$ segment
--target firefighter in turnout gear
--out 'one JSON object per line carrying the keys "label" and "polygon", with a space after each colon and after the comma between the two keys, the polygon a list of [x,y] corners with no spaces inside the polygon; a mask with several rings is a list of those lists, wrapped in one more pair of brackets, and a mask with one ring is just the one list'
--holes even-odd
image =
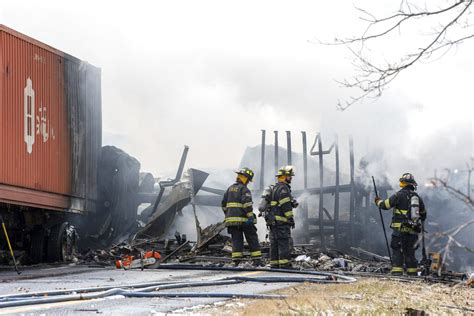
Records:
{"label": "firefighter in turnout gear", "polygon": [[267,225],[270,231],[270,263],[272,268],[285,268],[290,267],[291,245],[291,228],[295,227],[293,208],[297,208],[298,204],[292,196],[290,185],[292,178],[295,174],[292,166],[287,166],[279,169],[277,175],[277,183],[267,188],[262,196],[262,200],[259,206],[260,216],[264,214]]}
{"label": "firefighter in turnout gear", "polygon": [[248,182],[252,181],[254,175],[253,171],[248,168],[243,168],[237,171],[237,176],[236,182],[229,187],[225,193],[221,204],[225,215],[225,223],[232,240],[232,258],[237,266],[243,258],[244,242],[244,234],[249,247],[251,257],[255,265],[261,265],[261,257],[262,255],[258,238],[256,225],[256,217],[253,211],[253,205],[251,192],[247,187]]}
{"label": "firefighter in turnout gear", "polygon": [[421,222],[426,219],[427,214],[423,200],[416,192],[417,184],[412,174],[406,172],[399,180],[401,189],[387,199],[383,200],[379,197],[375,197],[375,202],[378,207],[385,210],[393,209],[392,221],[390,226],[393,231],[391,240],[392,256],[392,265],[391,274],[402,275],[405,267],[407,275],[417,275],[417,261],[415,257],[415,246],[422,228]]}

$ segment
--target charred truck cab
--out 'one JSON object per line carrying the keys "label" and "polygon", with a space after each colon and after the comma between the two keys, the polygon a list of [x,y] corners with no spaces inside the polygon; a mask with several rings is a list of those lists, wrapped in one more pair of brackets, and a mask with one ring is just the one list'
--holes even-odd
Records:
{"label": "charred truck cab", "polygon": [[[98,209],[98,168],[102,144],[101,111],[101,74],[100,69],[0,24],[0,208],[15,251],[21,250],[26,253],[30,263],[46,261],[67,261],[72,254],[77,237],[74,227],[79,225],[84,214],[93,219]],[[0,248],[6,251],[5,240],[2,235],[0,239]]]}

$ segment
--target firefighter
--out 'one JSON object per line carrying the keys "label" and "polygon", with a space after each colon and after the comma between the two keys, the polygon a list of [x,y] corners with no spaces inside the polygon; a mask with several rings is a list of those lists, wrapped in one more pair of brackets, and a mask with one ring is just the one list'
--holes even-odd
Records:
{"label": "firefighter", "polygon": [[405,267],[407,275],[417,275],[417,261],[415,257],[416,244],[418,239],[418,235],[421,231],[422,227],[421,222],[425,220],[427,215],[424,203],[421,197],[415,192],[417,185],[413,175],[405,172],[399,180],[400,190],[388,198],[383,201],[379,196],[375,197],[375,204],[380,208],[386,210],[393,209],[392,221],[390,226],[393,231],[391,239],[392,257],[392,266],[391,273],[397,275],[403,274]]}
{"label": "firefighter", "polygon": [[270,264],[272,268],[286,268],[291,267],[290,261],[291,251],[291,229],[295,227],[293,208],[297,208],[298,204],[291,194],[291,185],[292,178],[295,174],[292,166],[287,166],[279,169],[277,175],[277,182],[265,190],[262,201],[259,207],[261,214],[265,214],[265,219],[270,231]]}
{"label": "firefighter", "polygon": [[256,217],[253,211],[253,205],[251,192],[246,185],[253,180],[254,172],[248,168],[243,168],[235,172],[237,175],[236,182],[229,187],[225,193],[221,204],[225,215],[225,223],[232,240],[232,258],[236,266],[240,263],[243,258],[244,242],[244,234],[248,244],[251,258],[254,264],[260,267],[262,255],[258,238],[256,225]]}

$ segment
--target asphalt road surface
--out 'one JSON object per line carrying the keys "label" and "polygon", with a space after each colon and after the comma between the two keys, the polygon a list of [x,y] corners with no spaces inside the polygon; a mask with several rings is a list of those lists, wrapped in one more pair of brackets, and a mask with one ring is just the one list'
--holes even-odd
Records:
{"label": "asphalt road surface", "polygon": [[[233,276],[266,276],[268,272],[229,272],[185,270],[130,270],[126,271],[112,268],[91,268],[84,266],[52,266],[25,270],[19,277],[12,271],[0,270],[0,295],[90,287],[108,286],[119,287],[139,283],[178,281],[208,281]],[[174,312],[200,305],[212,304],[226,299],[210,298],[129,298],[119,295],[104,298],[91,300],[54,303],[16,307],[0,308],[0,315],[9,314],[38,315],[63,315],[78,314],[88,315],[92,314],[111,315],[156,315]],[[288,287],[292,283],[256,283],[252,282],[221,286],[209,286],[184,289],[168,290],[168,292],[205,292],[258,294],[276,290],[281,288]]]}

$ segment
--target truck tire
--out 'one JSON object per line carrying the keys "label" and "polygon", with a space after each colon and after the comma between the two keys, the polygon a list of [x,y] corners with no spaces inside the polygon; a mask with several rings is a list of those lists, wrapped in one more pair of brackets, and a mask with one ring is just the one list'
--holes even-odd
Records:
{"label": "truck tire", "polygon": [[50,229],[47,245],[47,262],[62,262],[66,261],[67,255],[67,245],[68,243],[66,230],[69,224],[67,222],[63,222],[55,225]]}
{"label": "truck tire", "polygon": [[29,256],[29,260],[31,264],[35,264],[43,262],[45,257],[46,247],[46,233],[42,226],[35,226],[31,234],[31,242]]}

